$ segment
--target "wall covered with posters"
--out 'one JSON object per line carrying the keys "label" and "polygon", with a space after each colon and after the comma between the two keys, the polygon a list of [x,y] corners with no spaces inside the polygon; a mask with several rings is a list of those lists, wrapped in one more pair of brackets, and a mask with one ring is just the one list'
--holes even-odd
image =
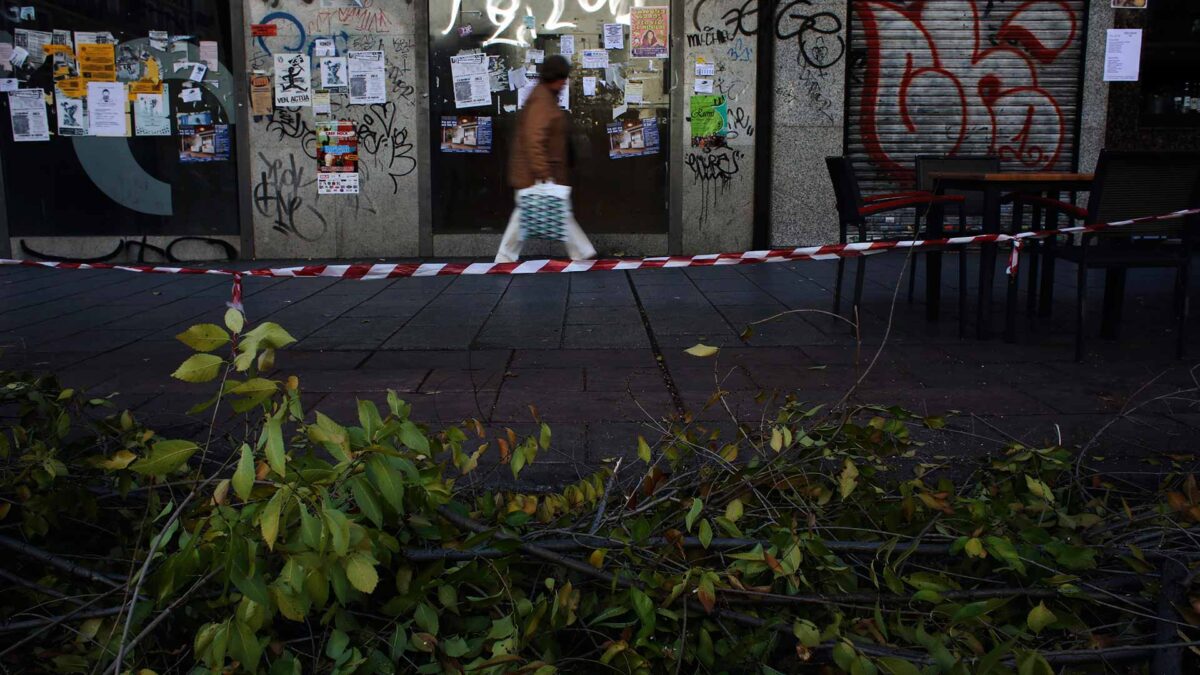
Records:
{"label": "wall covered with posters", "polygon": [[403,0],[279,0],[268,2],[246,0],[245,13],[251,121],[249,139],[252,213],[256,258],[350,258],[415,255],[418,249],[418,158],[425,150],[417,145],[417,113],[423,101],[416,88],[416,20],[414,2]]}

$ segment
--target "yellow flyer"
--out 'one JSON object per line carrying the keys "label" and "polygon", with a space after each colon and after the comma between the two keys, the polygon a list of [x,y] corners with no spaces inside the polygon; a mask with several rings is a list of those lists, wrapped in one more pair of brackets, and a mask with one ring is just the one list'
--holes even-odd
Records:
{"label": "yellow flyer", "polygon": [[78,60],[81,77],[85,80],[111,82],[116,81],[115,49],[113,44],[92,44],[84,43],[78,45]]}

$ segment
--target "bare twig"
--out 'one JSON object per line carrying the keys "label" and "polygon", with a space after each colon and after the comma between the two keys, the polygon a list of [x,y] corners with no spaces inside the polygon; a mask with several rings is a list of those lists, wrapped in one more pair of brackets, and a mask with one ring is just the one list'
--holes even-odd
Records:
{"label": "bare twig", "polygon": [[120,588],[124,585],[108,575],[87,568],[23,542],[0,534],[0,545],[82,578],[101,583],[113,588]]}

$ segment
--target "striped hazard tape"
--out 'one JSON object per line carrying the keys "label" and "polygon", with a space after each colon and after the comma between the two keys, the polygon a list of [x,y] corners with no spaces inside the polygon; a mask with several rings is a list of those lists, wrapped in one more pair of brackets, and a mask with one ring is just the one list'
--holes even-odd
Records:
{"label": "striped hazard tape", "polygon": [[523,262],[330,264],[244,270],[93,263],[85,263],[0,259],[0,265],[9,265],[88,270],[106,269],[158,274],[221,275],[233,277],[233,295],[230,306],[242,309],[242,281],[244,277],[310,277],[364,280],[461,275],[503,275],[588,272],[754,264],[806,260],[829,260],[858,257],[896,250],[943,248],[986,243],[1012,243],[1007,272],[1010,276],[1017,271],[1020,250],[1024,241],[1054,236],[1093,232],[1125,226],[1172,220],[1200,214],[1200,207],[1160,215],[1100,224],[1006,234],[981,234],[933,239],[879,241],[688,256],[667,256],[636,259],[611,259],[576,261],[556,259],[532,260]]}

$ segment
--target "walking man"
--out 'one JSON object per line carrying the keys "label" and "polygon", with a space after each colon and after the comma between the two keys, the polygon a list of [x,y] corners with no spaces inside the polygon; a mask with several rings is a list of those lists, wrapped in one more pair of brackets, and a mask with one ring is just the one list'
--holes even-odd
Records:
{"label": "walking man", "polygon": [[[570,63],[559,54],[545,57],[539,71],[539,83],[534,87],[518,117],[514,145],[509,164],[509,179],[511,187],[519,191],[544,181],[566,186],[570,184],[568,149],[568,117],[558,104],[559,93],[568,83]],[[520,209],[518,205],[514,210],[503,236],[495,262],[515,262],[519,259],[523,241],[520,225]],[[566,223],[565,242],[568,256],[573,260],[583,260],[595,257],[595,250],[572,215]]]}

